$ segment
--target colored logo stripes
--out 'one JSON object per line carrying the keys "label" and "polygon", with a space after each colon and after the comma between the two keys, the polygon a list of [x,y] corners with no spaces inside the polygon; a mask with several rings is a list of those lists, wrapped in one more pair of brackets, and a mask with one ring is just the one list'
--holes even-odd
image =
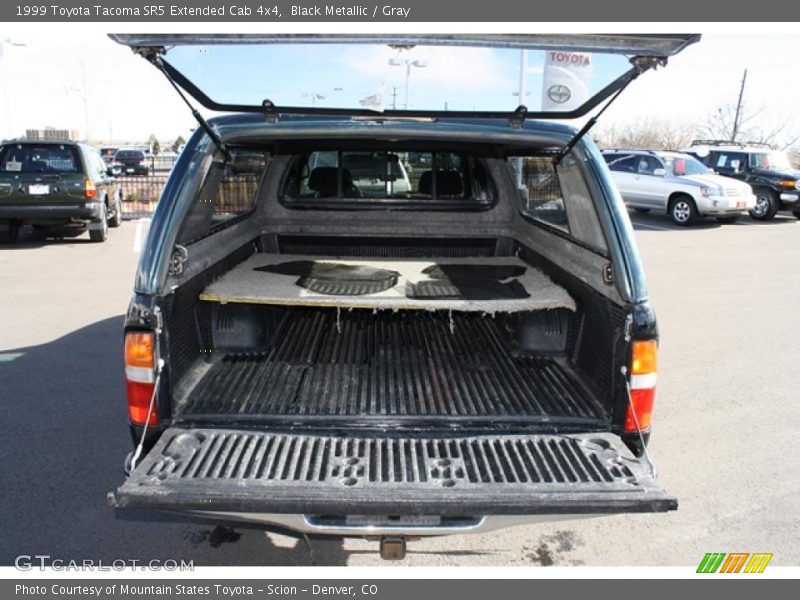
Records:
{"label": "colored logo stripes", "polygon": [[706,553],[695,572],[700,573],[763,573],[766,568],[773,557],[773,553]]}

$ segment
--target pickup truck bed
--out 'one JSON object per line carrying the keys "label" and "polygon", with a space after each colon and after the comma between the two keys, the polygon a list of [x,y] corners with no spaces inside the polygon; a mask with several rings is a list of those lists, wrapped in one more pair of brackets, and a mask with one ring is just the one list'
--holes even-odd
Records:
{"label": "pickup truck bed", "polygon": [[[214,352],[197,384],[176,408],[180,419],[254,418],[259,416],[307,421],[316,417],[353,421],[361,426],[376,421],[417,421],[427,419],[552,422],[582,422],[599,427],[607,417],[603,409],[563,357],[528,353],[511,327],[530,325],[523,315],[493,317],[475,313],[415,311],[338,310],[329,308],[277,308],[259,307],[245,318],[216,315],[231,327],[264,327],[270,331],[263,347],[247,352]],[[557,338],[566,333],[567,310],[547,314],[550,338]]]}

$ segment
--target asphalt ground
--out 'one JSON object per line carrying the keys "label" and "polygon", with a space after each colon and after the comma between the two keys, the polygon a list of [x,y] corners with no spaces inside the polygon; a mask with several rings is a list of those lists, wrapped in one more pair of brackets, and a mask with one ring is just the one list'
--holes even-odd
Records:
{"label": "asphalt ground", "polygon": [[800,422],[798,310],[800,306],[800,221],[783,215],[766,224],[745,219],[724,227],[709,219],[690,229],[675,228],[662,216],[633,214],[633,219],[661,332],[659,382],[650,452],[658,465],[660,482],[681,501],[679,511],[667,514],[618,516],[526,526],[484,534],[431,538],[410,542],[406,560],[384,564],[374,541],[318,537],[308,539],[241,526],[223,527],[170,515],[139,513],[118,515],[105,504],[106,493],[123,481],[122,460],[130,448],[123,391],[121,330],[147,222],[127,221],[103,245],[89,242],[87,233],[46,240],[25,229],[18,245],[0,247],[0,443],[0,565],[11,565],[19,554],[46,554],[62,560],[194,560],[195,565],[697,565],[706,552],[773,552],[772,565],[800,565],[800,458],[797,429]]}

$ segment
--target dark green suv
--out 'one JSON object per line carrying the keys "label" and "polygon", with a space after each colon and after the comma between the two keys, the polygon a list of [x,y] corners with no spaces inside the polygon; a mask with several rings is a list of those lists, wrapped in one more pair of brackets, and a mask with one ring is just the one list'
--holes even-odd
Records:
{"label": "dark green suv", "polygon": [[91,241],[100,242],[107,240],[108,228],[121,225],[121,190],[97,151],[85,144],[73,141],[59,140],[50,141],[12,140],[0,144],[0,242],[12,243],[17,240],[20,227],[25,224],[46,228],[72,224],[87,227]]}

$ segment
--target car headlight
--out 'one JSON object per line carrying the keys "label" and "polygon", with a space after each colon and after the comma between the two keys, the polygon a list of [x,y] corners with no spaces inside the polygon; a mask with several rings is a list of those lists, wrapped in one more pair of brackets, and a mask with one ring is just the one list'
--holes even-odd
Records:
{"label": "car headlight", "polygon": [[702,186],[700,189],[701,195],[705,197],[714,196],[725,196],[725,192],[724,188],[719,187],[713,188],[715,187]]}

